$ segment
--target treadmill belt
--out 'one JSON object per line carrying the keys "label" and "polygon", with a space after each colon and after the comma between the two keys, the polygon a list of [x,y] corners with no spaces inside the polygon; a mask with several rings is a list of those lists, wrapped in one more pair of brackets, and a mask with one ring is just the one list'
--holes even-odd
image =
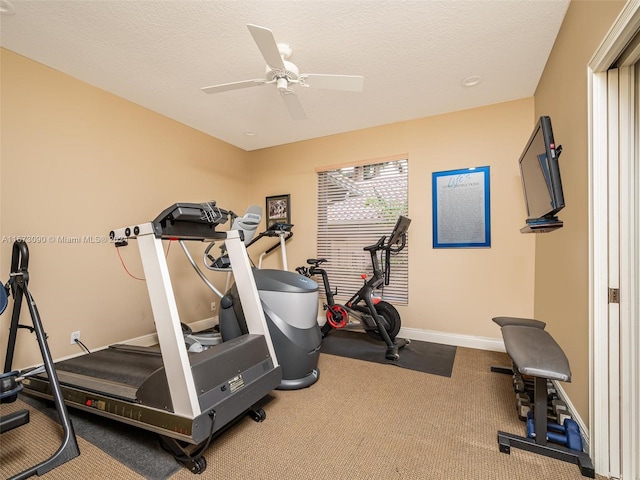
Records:
{"label": "treadmill belt", "polygon": [[107,348],[102,350],[56,363],[56,370],[69,372],[97,379],[102,379],[127,385],[137,388],[156,370],[163,367],[162,357],[158,355],[147,355]]}

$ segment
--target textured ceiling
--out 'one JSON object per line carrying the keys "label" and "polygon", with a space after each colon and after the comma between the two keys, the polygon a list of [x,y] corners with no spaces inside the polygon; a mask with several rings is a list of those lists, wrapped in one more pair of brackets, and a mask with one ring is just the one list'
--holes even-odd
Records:
{"label": "textured ceiling", "polygon": [[[244,149],[251,150],[532,96],[539,80],[569,4],[569,0],[416,0],[216,0],[204,1],[62,0],[0,0],[0,44],[8,49]],[[363,75],[365,89],[359,93],[294,87],[308,118],[293,121],[273,84],[209,95],[202,92],[200,87],[263,77],[266,65],[246,25],[250,23],[270,28],[277,42],[290,44],[294,52],[290,59],[304,73]],[[469,76],[482,76],[480,84],[464,88],[460,81]]]}

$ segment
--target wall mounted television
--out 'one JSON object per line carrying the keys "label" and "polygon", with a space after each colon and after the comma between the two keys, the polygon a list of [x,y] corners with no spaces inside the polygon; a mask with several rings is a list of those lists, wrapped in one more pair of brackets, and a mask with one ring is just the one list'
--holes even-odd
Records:
{"label": "wall mounted television", "polygon": [[562,227],[563,223],[556,215],[565,205],[563,190],[558,159],[562,151],[562,146],[555,144],[550,116],[541,116],[536,123],[535,127],[519,159],[519,164],[527,213],[526,225],[520,231],[524,233],[539,232],[548,232]]}

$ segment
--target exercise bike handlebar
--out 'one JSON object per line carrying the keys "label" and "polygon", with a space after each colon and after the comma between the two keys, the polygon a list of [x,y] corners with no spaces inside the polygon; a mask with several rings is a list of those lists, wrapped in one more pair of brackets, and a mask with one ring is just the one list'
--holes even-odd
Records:
{"label": "exercise bike handlebar", "polygon": [[[388,236],[384,235],[374,244],[363,248],[370,253],[373,269],[373,277],[371,281],[376,289],[379,283],[382,278],[385,286],[390,284],[390,257],[402,251],[406,246],[406,231],[407,221],[404,231],[398,233],[396,230],[392,233],[390,241],[386,242]],[[385,251],[384,270],[381,270],[379,261],[376,254],[380,251]],[[393,238],[396,241],[392,242]]]}

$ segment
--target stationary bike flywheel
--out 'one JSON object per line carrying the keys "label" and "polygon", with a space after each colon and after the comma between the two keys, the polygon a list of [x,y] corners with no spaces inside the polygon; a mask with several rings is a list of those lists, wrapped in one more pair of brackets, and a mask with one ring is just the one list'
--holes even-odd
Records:
{"label": "stationary bike flywheel", "polygon": [[348,313],[345,308],[341,305],[336,304],[329,307],[326,313],[327,322],[334,328],[343,328],[347,325],[348,319]]}

